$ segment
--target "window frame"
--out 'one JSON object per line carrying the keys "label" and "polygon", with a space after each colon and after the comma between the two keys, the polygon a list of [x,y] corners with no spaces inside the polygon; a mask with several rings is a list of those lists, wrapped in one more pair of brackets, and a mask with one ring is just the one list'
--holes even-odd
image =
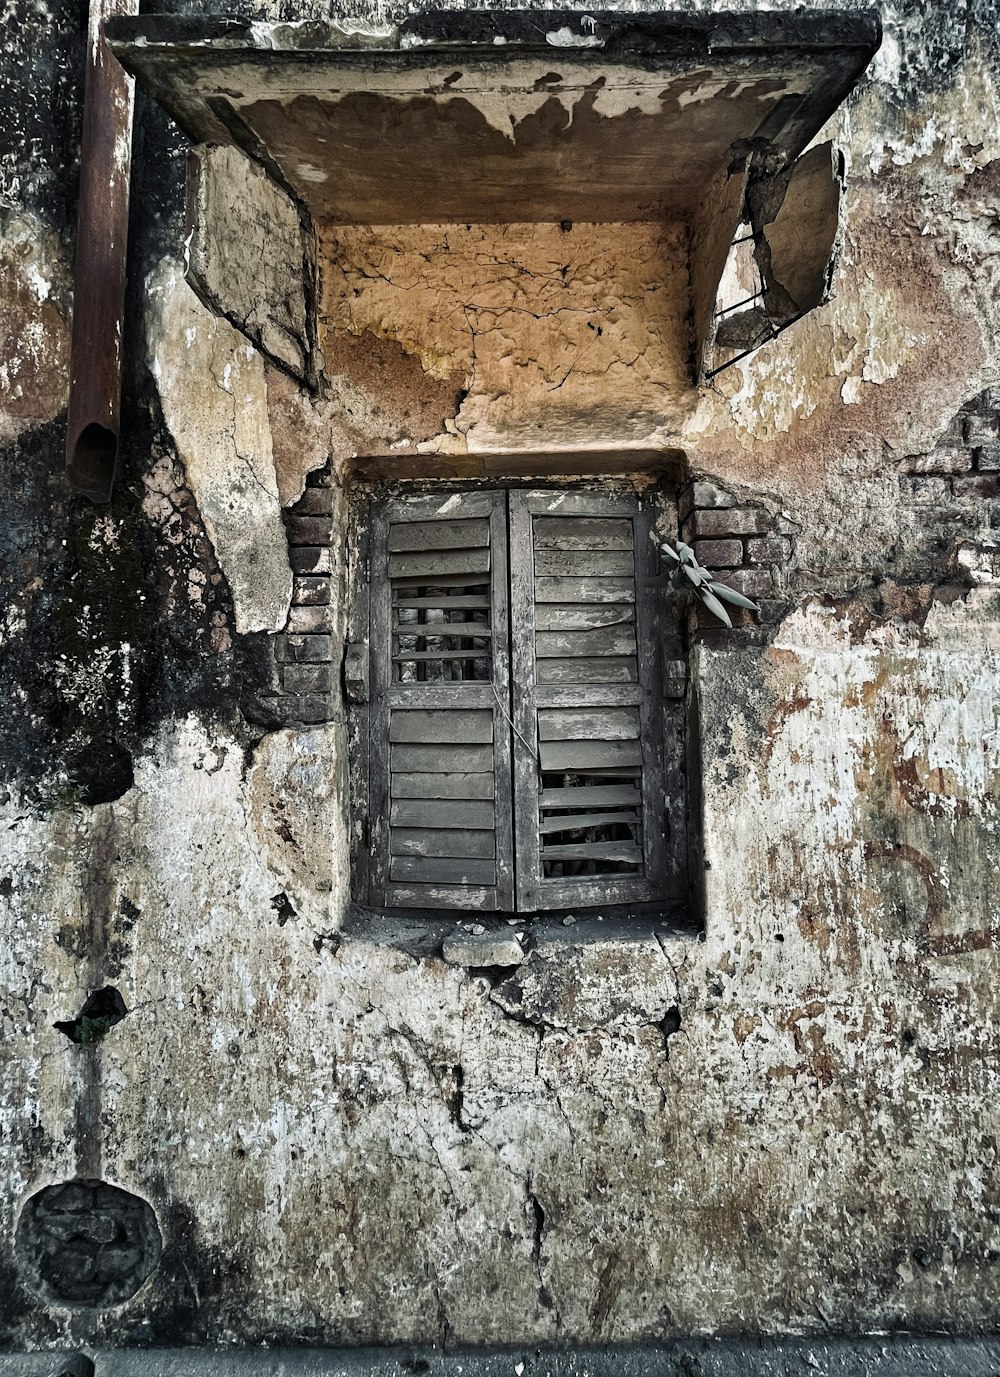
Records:
{"label": "window frame", "polygon": [[[679,659],[681,634],[675,607],[666,615],[657,577],[660,564],[651,534],[657,525],[670,538],[676,521],[676,486],[613,477],[502,482],[408,481],[364,487],[350,535],[355,577],[347,634],[359,660],[367,657],[370,682],[351,704],[352,890],[355,904],[401,917],[480,911],[497,917],[554,918],[579,907],[580,914],[673,913],[688,907],[688,769],[685,702],[663,698],[664,662]],[[590,876],[602,892],[584,897],[581,885],[544,882],[548,894],[538,894],[538,807],[515,805],[537,790],[537,743],[533,756],[519,738],[533,739],[539,693],[505,694],[498,688],[494,714],[494,738],[502,758],[504,729],[508,730],[510,770],[497,768],[496,791],[513,782],[502,803],[511,833],[497,832],[498,891],[509,897],[509,905],[480,910],[474,886],[462,886],[467,901],[455,905],[398,903],[399,894],[387,880],[389,816],[388,714],[392,699],[386,663],[376,649],[389,636],[389,583],[386,544],[390,520],[425,518],[453,496],[462,516],[489,506],[493,523],[491,585],[507,595],[493,596],[494,647],[509,645],[508,683],[534,683],[534,652],[523,625],[526,615],[534,622],[530,516],[558,498],[563,515],[608,515],[608,502],[633,506],[638,683],[632,685],[640,714],[644,872],[641,876]],[[545,702],[568,707],[581,693],[548,685]],[[513,871],[522,872],[530,856],[534,878],[517,886]],[[664,739],[671,726],[674,749],[664,750]],[[507,856],[501,857],[501,837],[509,834]],[[447,706],[456,706],[449,684]],[[504,696],[512,707],[510,716],[503,710]]]}

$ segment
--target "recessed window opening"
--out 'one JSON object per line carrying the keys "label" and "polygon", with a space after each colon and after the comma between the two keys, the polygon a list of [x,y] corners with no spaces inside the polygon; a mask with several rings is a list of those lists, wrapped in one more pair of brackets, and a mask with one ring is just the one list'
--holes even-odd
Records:
{"label": "recessed window opening", "polygon": [[364,898],[379,908],[517,913],[655,904],[683,898],[683,739],[675,703],[665,760],[660,659],[663,651],[652,525],[670,498],[620,482],[556,489],[504,488],[391,494],[369,505],[369,627],[371,700],[356,738],[367,755],[369,827]]}

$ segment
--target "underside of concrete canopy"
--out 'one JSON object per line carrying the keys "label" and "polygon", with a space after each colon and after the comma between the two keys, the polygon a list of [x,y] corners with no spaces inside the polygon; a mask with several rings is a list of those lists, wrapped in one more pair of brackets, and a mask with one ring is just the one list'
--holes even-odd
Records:
{"label": "underside of concrete canopy", "polygon": [[146,85],[196,143],[233,143],[262,162],[321,220],[331,223],[626,221],[698,217],[708,189],[724,180],[734,162],[757,154],[776,172],[795,159],[856,82],[879,42],[879,23],[872,13],[637,15],[528,10],[513,12],[433,12],[409,18],[397,28],[352,32],[333,23],[263,24],[149,15],[109,22],[106,35],[117,58]]}
{"label": "underside of concrete canopy", "polygon": [[[106,22],[107,44],[192,138],[187,277],[203,302],[242,331],[279,367],[310,384],[341,369],[346,338],[392,338],[441,378],[464,368],[453,339],[428,336],[434,320],[474,331],[476,363],[465,383],[457,437],[417,438],[426,450],[538,451],[542,424],[546,450],[661,450],[675,446],[696,406],[698,385],[828,299],[839,237],[843,162],[833,145],[812,142],[863,72],[881,38],[874,13],[622,14],[522,10],[429,12],[384,30],[323,21],[275,23],[149,15]],[[596,282],[607,283],[627,264],[646,264],[614,289],[622,306],[614,319],[592,320],[578,339],[544,325],[558,314],[547,280],[559,273],[559,312],[591,310]],[[513,349],[481,336],[516,306],[519,324]],[[392,301],[412,252],[426,297]],[[614,359],[641,358],[646,372],[624,369],[616,382]],[[373,268],[351,287],[360,261],[373,253]],[[506,302],[498,280],[518,282]],[[470,305],[487,314],[472,327]],[[427,227],[455,226],[443,239]]]}

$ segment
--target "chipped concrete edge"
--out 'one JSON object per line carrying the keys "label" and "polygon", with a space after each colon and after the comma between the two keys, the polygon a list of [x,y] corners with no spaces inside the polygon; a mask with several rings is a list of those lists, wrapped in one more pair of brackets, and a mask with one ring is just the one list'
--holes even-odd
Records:
{"label": "chipped concrete edge", "polygon": [[[961,1372],[964,1377],[994,1377],[1000,1365],[1000,1338],[899,1334],[816,1339],[784,1336],[737,1339],[700,1338],[660,1344],[548,1349],[526,1346],[439,1349],[427,1347],[256,1349],[195,1348],[95,1350],[90,1355],[96,1377],[262,1377],[399,1377],[416,1372],[432,1377],[611,1377],[787,1377],[805,1372],[832,1377],[943,1377]],[[79,1356],[66,1351],[0,1354],[0,1377],[61,1377],[84,1370]]]}

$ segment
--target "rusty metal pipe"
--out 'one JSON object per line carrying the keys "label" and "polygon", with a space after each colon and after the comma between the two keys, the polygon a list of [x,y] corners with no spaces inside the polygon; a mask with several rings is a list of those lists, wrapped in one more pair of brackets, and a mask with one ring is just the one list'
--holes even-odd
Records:
{"label": "rusty metal pipe", "polygon": [[84,106],[72,324],[66,470],[70,486],[96,503],[110,500],[119,448],[123,316],[124,312],[134,83],[103,43],[103,22],[113,16],[138,14],[138,0],[91,0],[84,82]]}

